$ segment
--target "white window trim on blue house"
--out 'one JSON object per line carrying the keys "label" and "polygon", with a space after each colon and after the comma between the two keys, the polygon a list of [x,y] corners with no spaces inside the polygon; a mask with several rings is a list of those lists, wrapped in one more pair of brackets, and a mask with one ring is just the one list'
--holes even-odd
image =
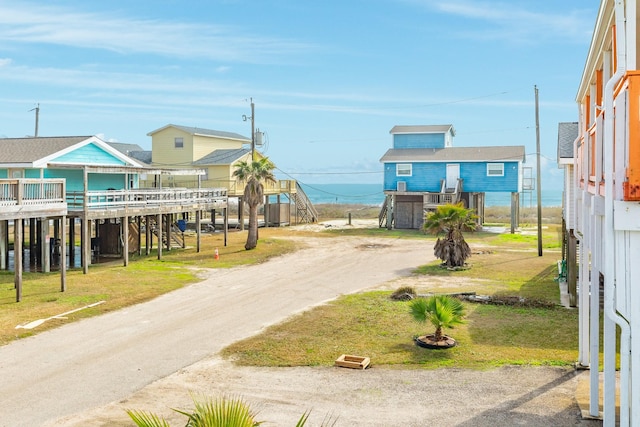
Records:
{"label": "white window trim on blue house", "polygon": [[403,163],[399,164],[396,164],[396,176],[412,176],[412,164],[410,163]]}
{"label": "white window trim on blue house", "polygon": [[487,166],[487,176],[503,177],[504,175],[504,163],[487,163],[486,168]]}

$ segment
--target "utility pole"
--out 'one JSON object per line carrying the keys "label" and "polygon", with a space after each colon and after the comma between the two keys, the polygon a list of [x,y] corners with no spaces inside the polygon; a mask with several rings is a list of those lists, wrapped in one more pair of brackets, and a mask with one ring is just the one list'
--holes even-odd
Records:
{"label": "utility pole", "polygon": [[255,120],[254,103],[252,99],[253,98],[250,98],[251,104],[251,143],[252,157],[252,161],[256,161],[255,150]]}
{"label": "utility pole", "polygon": [[243,121],[246,121],[248,119],[252,120],[251,121],[251,143],[252,161],[256,161],[255,150],[255,121],[254,117],[255,113],[254,104],[252,98],[250,98],[251,111],[251,115],[252,116],[248,117],[245,115],[241,116],[243,117]]}
{"label": "utility pole", "polygon": [[38,133],[39,117],[39,103],[37,103],[35,108],[34,108],[28,111],[34,111],[35,109],[35,132],[34,137],[38,137]]}
{"label": "utility pole", "polygon": [[542,230],[541,221],[542,217],[541,194],[541,173],[540,150],[540,139],[539,116],[538,89],[536,85],[534,85],[535,97],[535,110],[536,132],[536,144],[537,166],[537,206],[537,224],[538,246],[538,256],[543,256],[542,247]]}

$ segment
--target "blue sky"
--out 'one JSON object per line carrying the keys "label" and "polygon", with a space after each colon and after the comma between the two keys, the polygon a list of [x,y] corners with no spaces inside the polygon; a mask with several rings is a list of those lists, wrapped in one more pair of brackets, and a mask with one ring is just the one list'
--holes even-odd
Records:
{"label": "blue sky", "polygon": [[241,120],[243,115],[250,116],[250,98],[255,102],[255,126],[266,134],[265,154],[277,164],[279,178],[290,176],[304,183],[342,182],[355,183],[382,183],[381,157],[391,145],[390,129],[396,125],[452,124],[457,131],[454,146],[524,145],[529,156],[526,166],[535,166],[535,129],[534,84],[539,88],[543,189],[561,188],[561,172],[555,164],[558,122],[578,120],[575,99],[599,5],[597,0],[333,0],[319,1],[261,0],[194,0],[30,1],[0,0],[0,137],[20,137],[34,134],[36,103],[40,105],[39,136],[99,135],[106,140],[137,144],[149,150],[151,141],[147,133],[171,123],[234,132],[250,137],[250,122]]}

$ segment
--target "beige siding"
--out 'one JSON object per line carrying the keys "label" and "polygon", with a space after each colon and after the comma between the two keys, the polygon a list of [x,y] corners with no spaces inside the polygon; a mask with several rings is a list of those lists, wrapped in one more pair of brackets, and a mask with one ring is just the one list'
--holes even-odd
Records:
{"label": "beige siding", "polygon": [[241,141],[209,136],[205,137],[206,136],[193,135],[193,161],[200,159],[205,156],[218,149],[241,149],[243,145]]}
{"label": "beige siding", "polygon": [[[175,128],[170,127],[154,134],[152,137],[152,161],[154,165],[165,167],[189,167],[193,159],[193,137],[188,133]],[[176,137],[182,137],[184,144],[183,148],[177,150],[174,145]]]}

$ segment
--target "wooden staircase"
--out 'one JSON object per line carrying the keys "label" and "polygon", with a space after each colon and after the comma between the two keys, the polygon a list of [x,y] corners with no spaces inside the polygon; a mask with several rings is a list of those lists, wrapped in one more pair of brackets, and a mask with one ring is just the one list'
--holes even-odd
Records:
{"label": "wooden staircase", "polygon": [[[388,198],[386,196],[385,198],[378,217],[379,223],[379,228],[383,228],[387,226],[387,218],[389,214],[389,207],[387,202]],[[391,213],[391,219],[393,224],[393,216]]]}
{"label": "wooden staircase", "polygon": [[[170,248],[185,248],[185,243],[183,233],[178,226],[174,221],[171,225],[171,234],[170,232],[171,239],[170,244]],[[149,226],[153,233],[157,239],[158,234],[158,230],[157,223],[154,217],[145,217],[149,219],[149,224],[144,225]],[[164,248],[168,247],[167,246],[167,234],[165,230],[163,230],[162,237],[162,243]],[[165,223],[167,219],[166,215],[163,215],[163,223]]]}
{"label": "wooden staircase", "polygon": [[299,223],[303,222],[306,223],[314,223],[318,221],[318,213],[301,186],[296,181],[296,192],[290,193],[291,201],[293,202],[296,214],[296,222]]}

